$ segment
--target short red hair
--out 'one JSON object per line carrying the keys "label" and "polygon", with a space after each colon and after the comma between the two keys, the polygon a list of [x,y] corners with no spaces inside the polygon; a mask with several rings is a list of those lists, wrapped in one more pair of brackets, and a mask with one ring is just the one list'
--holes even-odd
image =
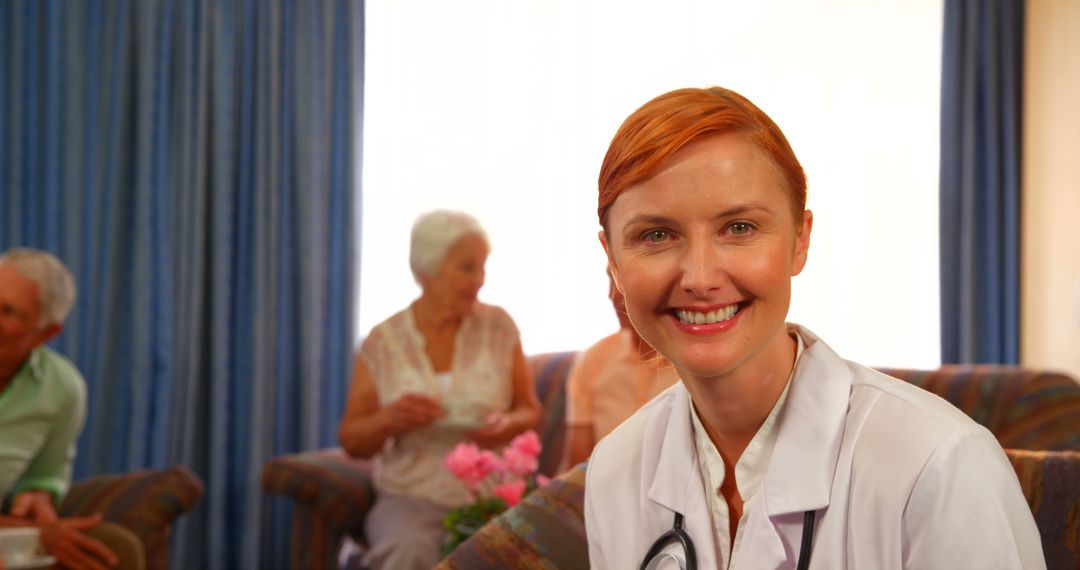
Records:
{"label": "short red hair", "polygon": [[762,111],[746,98],[733,91],[718,87],[680,89],[663,94],[644,104],[626,119],[614,136],[604,159],[599,176],[598,218],[605,229],[607,212],[618,196],[629,187],[644,181],[653,176],[668,158],[690,143],[706,137],[741,132],[769,156],[787,181],[796,217],[799,221],[806,204],[807,185],[804,171],[780,128]]}

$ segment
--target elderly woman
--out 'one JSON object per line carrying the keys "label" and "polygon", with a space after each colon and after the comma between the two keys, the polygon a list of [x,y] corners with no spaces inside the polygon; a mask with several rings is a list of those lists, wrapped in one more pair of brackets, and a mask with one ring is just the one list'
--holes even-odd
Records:
{"label": "elderly woman", "polygon": [[672,362],[682,381],[656,398],[597,445],[587,469],[585,515],[592,568],[808,568],[912,568],[1045,568],[1039,536],[1015,475],[993,435],[936,395],[843,359],[806,328],[786,323],[792,280],[806,265],[813,217],[805,207],[806,182],[803,170],[778,125],[748,100],[727,89],[711,88],[674,90],[647,103],[626,119],[611,143],[599,175],[600,239],[618,288],[624,293],[628,316],[642,338]]}
{"label": "elderly woman", "polygon": [[444,517],[454,508],[468,503],[468,491],[443,465],[444,456],[458,443],[467,439],[487,448],[502,446],[518,434],[538,425],[540,410],[515,323],[503,309],[478,302],[477,295],[484,283],[489,246],[486,234],[475,219],[461,212],[435,211],[419,217],[412,228],[410,266],[422,294],[412,304],[372,329],[357,355],[349,399],[339,433],[340,444],[352,457],[377,457],[375,475],[376,501],[365,522],[368,564],[377,569],[431,568],[438,560]]}

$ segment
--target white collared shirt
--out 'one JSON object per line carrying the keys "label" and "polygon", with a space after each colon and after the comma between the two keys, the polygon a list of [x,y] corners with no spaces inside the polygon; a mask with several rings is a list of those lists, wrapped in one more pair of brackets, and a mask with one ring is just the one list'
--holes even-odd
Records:
{"label": "white collared shirt", "polygon": [[736,556],[751,503],[756,496],[770,461],[777,438],[776,422],[787,397],[797,362],[805,347],[804,341],[794,329],[789,329],[789,333],[795,338],[797,346],[796,354],[791,373],[780,396],[761,426],[738,460],[735,466],[736,485],[744,506],[733,544],[730,538],[730,521],[728,505],[720,490],[725,478],[725,464],[719,452],[708,436],[691,400],[690,413],[693,421],[695,446],[708,500],[713,527],[720,550],[718,555],[723,568],[730,568]]}
{"label": "white collared shirt", "polygon": [[[1046,568],[1038,530],[1013,468],[993,434],[941,398],[918,387],[840,358],[826,343],[807,329],[792,324],[806,345],[775,423],[775,446],[757,493],[746,507],[736,558],[728,564],[718,557],[722,548],[715,530],[696,444],[690,398],[680,382],[650,402],[596,445],[586,471],[584,511],[591,568],[604,569],[638,568],[660,537],[672,531],[672,515],[682,513],[684,532],[693,541],[698,567],[755,570],[759,568],[792,568],[802,540],[804,512],[814,509],[813,566],[817,568],[1021,568],[1033,570]],[[675,541],[668,541],[661,553],[678,555],[687,552]]]}

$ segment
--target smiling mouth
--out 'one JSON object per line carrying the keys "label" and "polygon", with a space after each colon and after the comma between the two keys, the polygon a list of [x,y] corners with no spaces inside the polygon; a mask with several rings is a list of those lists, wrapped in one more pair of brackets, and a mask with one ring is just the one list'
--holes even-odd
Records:
{"label": "smiling mouth", "polygon": [[702,312],[678,309],[674,311],[674,315],[681,323],[692,325],[714,324],[728,320],[732,318],[741,310],[742,306],[737,303],[723,308],[707,312]]}

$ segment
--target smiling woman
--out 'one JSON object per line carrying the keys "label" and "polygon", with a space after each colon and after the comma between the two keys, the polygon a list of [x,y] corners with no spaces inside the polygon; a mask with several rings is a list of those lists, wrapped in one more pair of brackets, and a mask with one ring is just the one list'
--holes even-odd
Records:
{"label": "smiling woman", "polygon": [[[744,136],[733,134],[703,139],[689,145],[668,159],[668,166],[644,181],[626,188],[606,212],[607,228],[599,234],[610,261],[611,272],[627,300],[628,314],[636,329],[659,353],[677,353],[685,373],[705,378],[723,376],[740,367],[754,368],[753,382],[768,379],[778,394],[789,367],[793,346],[782,327],[791,300],[791,277],[799,274],[806,263],[812,217],[808,210],[793,216],[789,188],[779,170],[761,150]],[[712,341],[728,330],[732,332],[719,347]],[[764,364],[779,367],[782,373],[760,368]]]}
{"label": "smiling woman", "polygon": [[841,358],[810,329],[787,322],[793,278],[806,268],[814,217],[804,205],[807,187],[802,167],[777,124],[749,100],[727,88],[679,89],[654,98],[630,115],[615,134],[600,171],[598,213],[609,270],[624,297],[628,316],[641,337],[672,363],[681,380],[619,426],[595,448],[586,470],[585,513],[591,568],[660,568],[674,559],[684,568],[771,567],[822,568],[1045,568],[1038,532],[1014,473],[993,435],[959,410],[929,392]]}

